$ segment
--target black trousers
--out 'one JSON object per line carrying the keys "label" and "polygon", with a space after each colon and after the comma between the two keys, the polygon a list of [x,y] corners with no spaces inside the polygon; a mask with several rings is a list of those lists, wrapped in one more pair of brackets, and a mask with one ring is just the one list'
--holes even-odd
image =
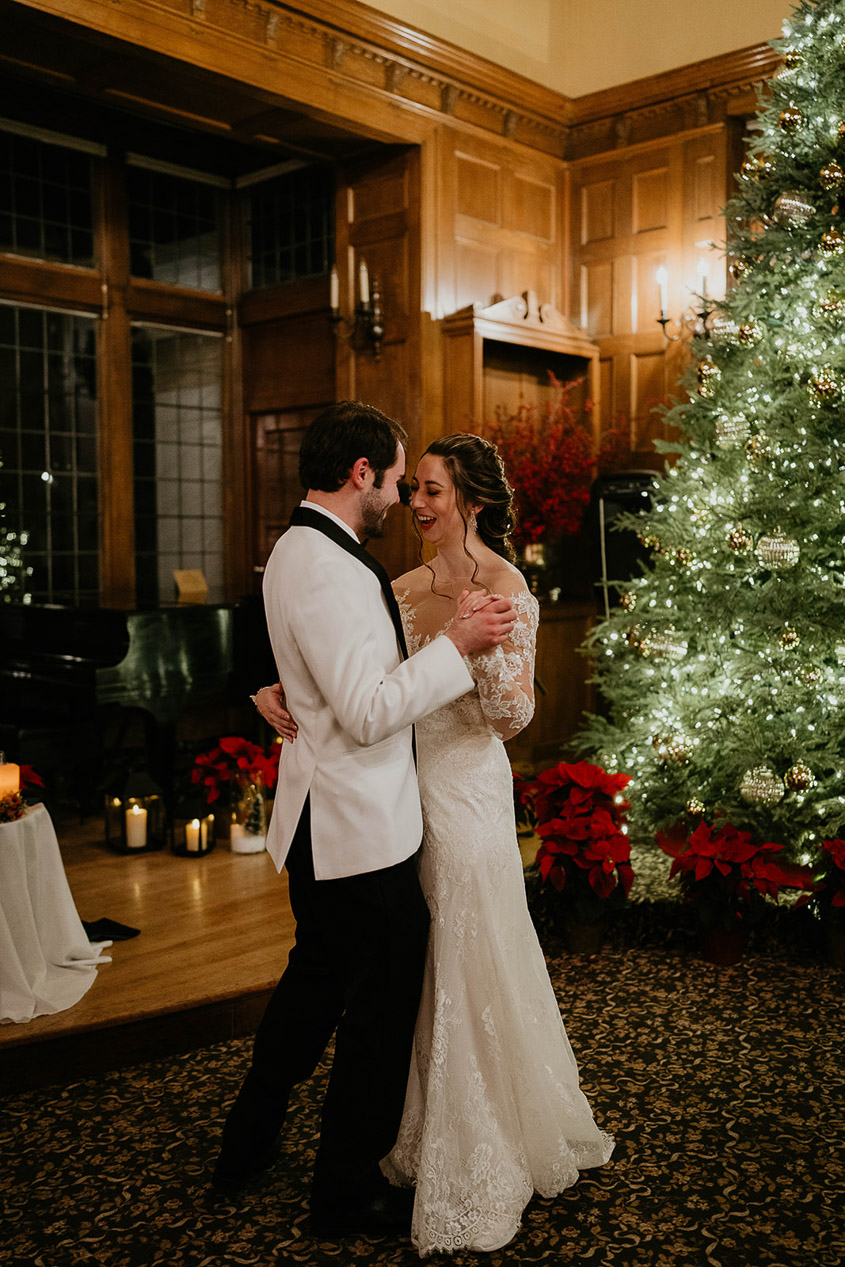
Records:
{"label": "black trousers", "polygon": [[307,801],[286,862],[292,910],[296,919],[295,945],[255,1037],[252,1066],[224,1126],[221,1160],[236,1168],[246,1164],[271,1144],[283,1122],[292,1087],[312,1074],[336,1030],[335,1055],[323,1108],[321,1133],[312,1186],[312,1209],[337,1211],[369,1201],[383,1183],[378,1163],[394,1145],[401,1119],[422,982],[429,916],[419,884],[415,856],[391,868],[333,880],[315,881],[312,858],[309,805]]}

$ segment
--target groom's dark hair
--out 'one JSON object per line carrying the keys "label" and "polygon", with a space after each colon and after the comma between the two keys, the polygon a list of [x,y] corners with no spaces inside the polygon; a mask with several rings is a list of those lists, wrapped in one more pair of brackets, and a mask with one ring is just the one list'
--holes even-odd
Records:
{"label": "groom's dark hair", "polygon": [[303,488],[335,492],[345,483],[355,462],[365,456],[375,474],[375,487],[381,488],[385,471],[395,463],[398,444],[407,445],[407,434],[401,425],[376,408],[357,401],[341,401],[328,407],[309,426],[302,441],[299,460],[299,474]]}

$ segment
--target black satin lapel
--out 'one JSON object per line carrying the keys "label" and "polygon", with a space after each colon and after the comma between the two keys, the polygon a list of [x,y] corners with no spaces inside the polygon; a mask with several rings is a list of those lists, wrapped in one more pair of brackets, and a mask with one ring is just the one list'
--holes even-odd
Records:
{"label": "black satin lapel", "polygon": [[363,546],[325,515],[306,507],[296,507],[291,515],[290,526],[307,526],[321,532],[371,570],[379,580],[395,630],[398,644],[404,659],[409,657],[399,608],[385,569]]}

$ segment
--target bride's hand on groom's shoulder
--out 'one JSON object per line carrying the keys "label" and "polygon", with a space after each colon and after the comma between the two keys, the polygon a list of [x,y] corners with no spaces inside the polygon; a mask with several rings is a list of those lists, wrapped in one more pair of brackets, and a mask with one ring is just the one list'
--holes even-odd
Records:
{"label": "bride's hand on groom's shoulder", "polygon": [[296,737],[298,730],[297,724],[286,708],[286,700],[281,682],[261,688],[254,697],[255,706],[268,724],[286,740],[293,742]]}
{"label": "bride's hand on groom's shoulder", "polygon": [[497,594],[488,594],[475,591],[464,590],[458,600],[455,616],[446,634],[453,642],[463,656],[486,650],[501,644],[510,636],[516,621],[516,613],[510,600]]}

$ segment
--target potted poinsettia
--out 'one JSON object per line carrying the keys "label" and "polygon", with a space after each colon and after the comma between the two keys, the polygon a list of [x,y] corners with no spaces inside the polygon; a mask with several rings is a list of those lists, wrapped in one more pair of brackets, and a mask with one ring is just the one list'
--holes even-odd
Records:
{"label": "potted poinsettia", "polygon": [[536,819],[536,831],[542,842],[536,857],[542,888],[569,950],[599,950],[609,914],[626,903],[634,880],[625,818],[629,805],[622,794],[631,777],[621,773],[607,773],[602,767],[583,761],[571,764],[562,762],[541,774],[524,789],[523,796]]}
{"label": "potted poinsettia", "polygon": [[809,903],[814,913],[820,921],[828,959],[836,967],[845,968],[845,839],[836,838],[822,841],[813,875],[812,891],[801,899],[801,903]]}
{"label": "potted poinsettia", "polygon": [[776,856],[784,850],[780,843],[754,841],[751,831],[742,831],[727,821],[717,828],[702,821],[692,834],[665,832],[657,834],[657,843],[673,860],[669,876],[678,876],[685,900],[694,906],[701,933],[702,955],[709,962],[726,965],[737,963],[742,955],[749,929],[762,917],[768,897],[777,900],[781,888],[807,888],[811,880],[808,868],[785,862]]}
{"label": "potted poinsettia", "polygon": [[267,750],[241,737],[221,737],[217,747],[196,757],[191,777],[194,784],[202,787],[209,805],[217,802],[230,808],[230,839],[233,852],[250,853],[263,851],[266,831],[265,793],[274,788],[278,777],[280,745],[275,743]]}

